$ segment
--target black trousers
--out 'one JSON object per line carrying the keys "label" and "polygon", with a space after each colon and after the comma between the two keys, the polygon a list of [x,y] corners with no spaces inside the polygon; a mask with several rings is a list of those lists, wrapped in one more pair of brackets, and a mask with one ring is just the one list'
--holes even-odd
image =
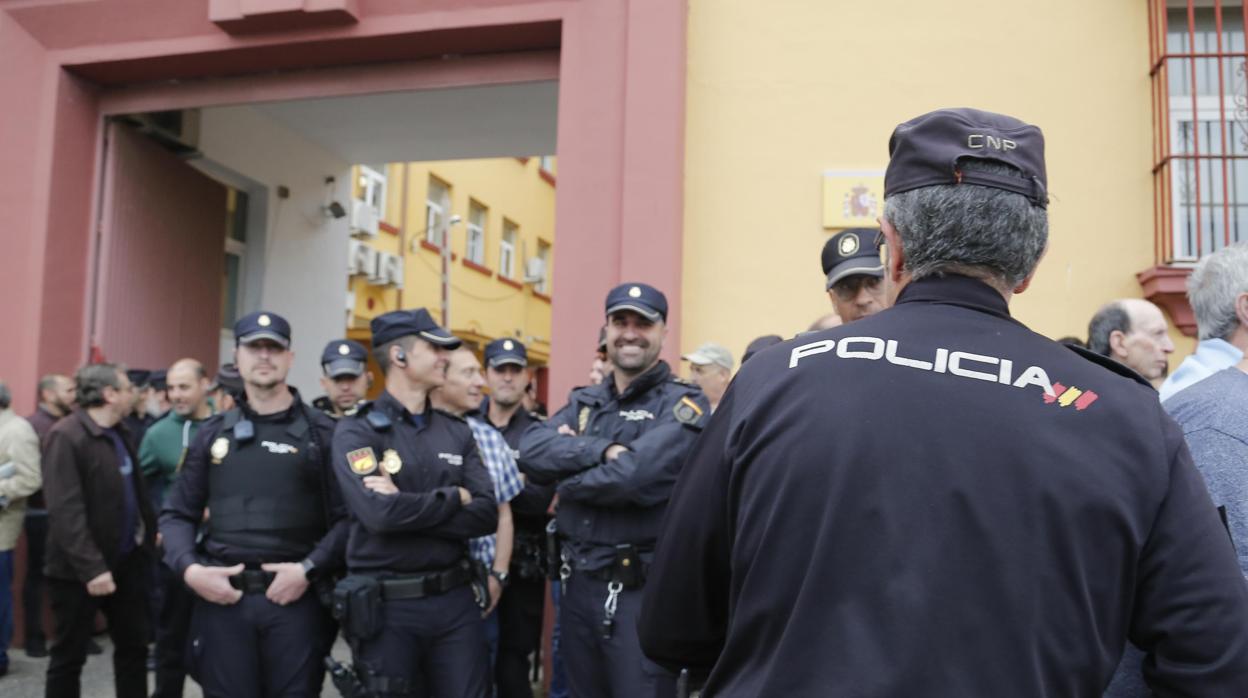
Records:
{"label": "black trousers", "polygon": [[540,647],[546,584],[545,579],[527,580],[515,579],[505,590],[498,604],[499,642],[495,673],[498,698],[533,698],[530,677],[530,656]]}
{"label": "black trousers", "polygon": [[152,698],[182,698],[186,674],[185,659],[195,595],[163,561],[158,563],[159,582],[163,590],[156,631],[156,681]]}
{"label": "black trousers", "polygon": [[43,571],[48,524],[48,516],[45,510],[38,513],[28,511],[24,521],[27,544],[26,570],[24,578],[22,599],[24,614],[24,634],[26,646],[47,643],[43,625],[43,595],[45,584]]}
{"label": "black trousers", "polygon": [[245,594],[236,604],[225,606],[195,598],[191,623],[191,635],[186,664],[190,675],[200,683],[206,698],[300,698],[320,695],[324,676],[324,658],[329,654],[336,632],[334,622],[310,588],[298,601],[286,606],[278,606],[261,594]]}
{"label": "black trousers", "polygon": [[468,586],[461,586],[444,594],[418,599],[408,599],[385,602],[382,630],[373,638],[356,643],[355,664],[366,673],[391,680],[398,679],[413,687],[408,693],[378,692],[378,696],[410,696],[420,698],[486,698],[489,690],[488,650],[479,609]]}
{"label": "black trousers", "polygon": [[560,606],[561,648],[571,694],[577,698],[671,698],[675,696],[675,677],[644,657],[639,643],[637,627],[643,589],[622,591],[618,598],[612,635],[608,640],[602,637],[604,607],[608,594],[607,583],[574,573],[564,587]]}
{"label": "black trousers", "polygon": [[108,630],[114,646],[113,660],[115,695],[119,698],[144,698],[147,694],[146,660],[147,648],[146,598],[148,593],[145,587],[151,556],[137,549],[118,563],[111,572],[117,589],[112,595],[92,598],[87,592],[85,583],[74,580],[47,578],[47,586],[52,608],[56,641],[51,647],[45,690],[45,698],[78,698],[80,694],[80,675],[87,656],[87,646],[93,632],[96,613],[101,610],[108,620]]}

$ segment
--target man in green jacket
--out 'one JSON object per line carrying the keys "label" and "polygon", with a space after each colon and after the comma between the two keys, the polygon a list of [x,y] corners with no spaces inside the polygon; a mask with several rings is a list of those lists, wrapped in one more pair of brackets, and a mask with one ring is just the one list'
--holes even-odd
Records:
{"label": "man in green jacket", "polygon": [[[203,421],[212,415],[213,411],[209,398],[210,382],[201,363],[189,358],[176,361],[167,372],[168,395],[172,408],[168,414],[150,427],[144,435],[139,452],[140,465],[156,511],[160,510],[165,496],[177,476],[185,453]],[[191,597],[177,576],[161,562],[157,564],[158,587],[154,596],[158,608],[156,622],[156,683],[153,698],[181,698],[186,672],[182,659],[190,622]]]}

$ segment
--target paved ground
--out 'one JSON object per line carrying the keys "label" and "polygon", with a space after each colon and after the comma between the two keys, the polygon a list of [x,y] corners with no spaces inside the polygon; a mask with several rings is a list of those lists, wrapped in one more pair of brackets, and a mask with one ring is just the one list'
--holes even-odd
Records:
{"label": "paved ground", "polygon": [[[4,698],[42,698],[44,694],[44,679],[48,659],[32,659],[27,657],[22,649],[9,650],[10,670],[7,676],[0,678],[0,695]],[[103,654],[89,657],[83,673],[82,688],[82,698],[110,698],[114,697],[112,667],[111,663],[112,649],[107,637],[98,637],[97,641],[106,649]],[[195,682],[188,678],[183,698],[202,698],[202,692]],[[349,649],[340,638],[332,653],[340,659],[350,658]],[[323,696],[334,696],[339,695],[327,678]],[[149,673],[149,688],[152,682]]]}

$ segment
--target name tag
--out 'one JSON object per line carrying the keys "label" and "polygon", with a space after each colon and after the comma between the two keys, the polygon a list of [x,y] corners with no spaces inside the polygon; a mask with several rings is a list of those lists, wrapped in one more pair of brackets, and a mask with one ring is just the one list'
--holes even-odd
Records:
{"label": "name tag", "polygon": [[462,466],[463,462],[463,456],[459,454],[445,453],[438,453],[438,458],[445,460],[450,464],[456,466]]}
{"label": "name tag", "polygon": [[633,410],[623,410],[619,412],[619,416],[626,421],[632,422],[637,421],[653,420],[655,418],[654,414],[646,410],[640,409]]}
{"label": "name tag", "polygon": [[298,448],[292,445],[264,440],[261,442],[261,446],[273,454],[286,455],[298,453]]}

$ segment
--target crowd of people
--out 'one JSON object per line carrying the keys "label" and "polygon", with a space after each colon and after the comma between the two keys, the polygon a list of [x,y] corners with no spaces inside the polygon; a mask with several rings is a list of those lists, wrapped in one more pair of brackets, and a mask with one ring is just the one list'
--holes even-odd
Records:
{"label": "crowd of people", "polygon": [[[310,403],[288,382],[294,330],[278,312],[255,311],[236,322],[234,360],[212,373],[191,357],[151,373],[102,362],[40,380],[38,408],[27,420],[12,414],[10,392],[0,384],[0,674],[11,634],[13,549],[24,525],[29,555],[24,590],[26,653],[49,656],[46,696],[75,696],[101,612],[112,642],[116,696],[147,696],[148,669],[155,670],[155,696],[180,696],[188,674],[212,697],[318,696],[327,671],[343,696],[532,696],[546,605],[556,607],[549,696],[804,695],[1077,696],[1240,695],[1248,684],[1248,551],[1235,545],[1248,535],[1248,244],[1230,245],[1202,259],[1187,287],[1201,337],[1196,351],[1168,375],[1173,346],[1162,310],[1142,299],[1111,300],[1091,317],[1086,338],[1045,339],[1010,316],[1009,301],[1029,286],[1048,242],[1047,189],[1041,131],[1009,117],[975,110],[941,110],[899,126],[892,139],[881,228],[840,231],[826,242],[820,260],[832,311],[792,339],[766,334],[749,343],[738,367],[729,349],[709,341],[686,355],[688,381],[660,358],[667,336],[667,297],[646,283],[624,283],[609,291],[587,383],[550,417],[536,400],[526,346],[509,337],[471,348],[420,309],[388,312],[371,321],[371,351],[351,339],[332,340],[321,353],[321,396]],[[350,665],[330,656],[339,634],[352,649]],[[42,625],[44,592],[54,618],[50,648]]]}

